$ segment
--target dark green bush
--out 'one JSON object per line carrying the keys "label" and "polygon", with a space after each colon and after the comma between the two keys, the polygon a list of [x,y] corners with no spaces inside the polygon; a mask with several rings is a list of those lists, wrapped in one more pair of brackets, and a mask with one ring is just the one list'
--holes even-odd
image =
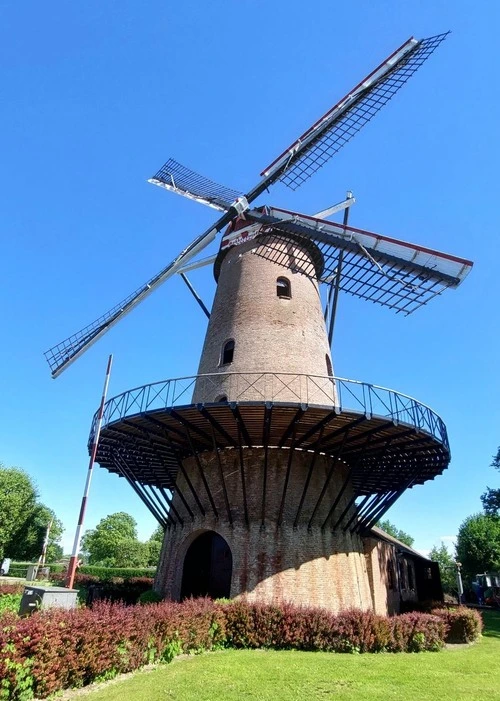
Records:
{"label": "dark green bush", "polygon": [[142,604],[153,603],[157,603],[162,601],[162,597],[158,593],[151,589],[148,590],[139,595],[138,603]]}
{"label": "dark green bush", "polygon": [[[131,577],[127,578],[117,577],[101,580],[98,576],[82,573],[80,568],[76,573],[73,587],[79,591],[79,600],[90,605],[97,601],[104,599],[111,601],[120,601],[129,605],[137,603],[139,596],[144,592],[151,589],[153,584],[153,579],[150,577]],[[51,581],[56,585],[61,586],[65,586],[65,579],[64,575],[51,575]]]}

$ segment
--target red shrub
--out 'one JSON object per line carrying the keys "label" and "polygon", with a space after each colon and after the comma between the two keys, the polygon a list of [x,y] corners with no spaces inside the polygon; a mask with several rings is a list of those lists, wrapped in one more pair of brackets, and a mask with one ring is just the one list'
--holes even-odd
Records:
{"label": "red shrub", "polygon": [[23,593],[25,584],[21,583],[2,583],[0,586],[0,596],[10,594],[18,594]]}
{"label": "red shrub", "polygon": [[297,608],[291,605],[277,606],[245,603],[217,604],[208,599],[191,599],[181,603],[167,602],[128,607],[120,603],[96,602],[93,607],[70,610],[54,609],[37,612],[29,618],[20,619],[13,614],[5,613],[0,630],[0,679],[5,679],[10,683],[8,699],[17,699],[22,684],[30,686],[37,697],[43,698],[65,688],[80,687],[100,678],[136,669],[150,662],[167,661],[180,652],[208,650],[218,646],[291,648],[307,650],[327,650],[339,652],[364,652],[437,649],[442,645],[447,625],[439,617],[415,613],[389,619],[369,612],[350,611],[337,615],[318,609]]}
{"label": "red shrub", "polygon": [[409,652],[417,652],[425,650],[433,651],[438,650],[443,647],[446,630],[445,624],[439,617],[428,614],[415,612],[403,614],[389,619],[391,626],[391,643],[388,649],[394,652],[406,651]]}
{"label": "red shrub", "polygon": [[448,608],[433,609],[432,614],[439,617],[445,624],[446,630],[445,643],[471,643],[476,641],[480,638],[483,627],[483,621],[479,612],[461,605],[460,607],[447,609]]}

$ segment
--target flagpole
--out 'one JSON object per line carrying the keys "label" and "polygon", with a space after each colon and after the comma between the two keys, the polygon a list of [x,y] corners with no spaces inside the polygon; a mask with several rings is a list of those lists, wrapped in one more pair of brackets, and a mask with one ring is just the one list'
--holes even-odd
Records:
{"label": "flagpole", "polygon": [[93,438],[93,442],[85,486],[75,536],[72,552],[66,576],[66,587],[73,588],[81,535],[85,516],[86,508],[97,450],[99,441],[105,402],[108,388],[113,356],[109,355],[101,402],[97,417],[96,426]]}

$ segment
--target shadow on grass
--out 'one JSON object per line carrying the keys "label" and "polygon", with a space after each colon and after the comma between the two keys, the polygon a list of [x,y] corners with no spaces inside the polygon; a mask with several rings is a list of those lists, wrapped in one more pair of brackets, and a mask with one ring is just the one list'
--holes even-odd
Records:
{"label": "shadow on grass", "polygon": [[484,629],[483,634],[485,637],[500,638],[500,611],[483,611],[482,615],[484,623]]}

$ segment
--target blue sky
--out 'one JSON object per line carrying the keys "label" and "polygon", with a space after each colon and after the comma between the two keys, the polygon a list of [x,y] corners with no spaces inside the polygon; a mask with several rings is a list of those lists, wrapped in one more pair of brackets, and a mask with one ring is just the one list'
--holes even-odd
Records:
{"label": "blue sky", "polygon": [[[157,380],[195,373],[207,323],[178,277],[162,287],[54,382],[41,353],[96,318],[159,270],[216,217],[212,211],[158,189],[145,181],[171,156],[214,180],[245,191],[257,181],[258,173],[315,120],[409,36],[426,37],[451,29],[453,33],[387,107],[316,176],[294,193],[280,184],[259,201],[311,213],[341,199],[350,188],[358,199],[349,219],[353,225],[473,259],[476,265],[466,282],[408,318],[346,296],[341,297],[333,353],[335,374],[394,388],[433,407],[447,423],[453,458],[444,475],[405,494],[387,516],[415,538],[416,547],[424,550],[456,532],[464,517],[480,510],[480,493],[500,481],[489,465],[500,440],[499,378],[498,173],[499,152],[496,48],[500,11],[497,3],[365,1],[347,3],[249,0],[175,3],[139,1],[67,3],[56,0],[50,4],[1,2],[0,54],[3,71],[0,134],[1,247],[0,462],[24,467],[37,481],[42,498],[64,520],[66,550],[71,545],[88,461],[86,445],[91,418],[99,402],[107,355],[115,354],[110,394]],[[90,529],[106,514],[125,509],[137,518],[141,538],[148,538],[156,523],[124,481],[96,468],[86,522]],[[210,270],[192,273],[192,281],[207,302],[215,291]]]}

